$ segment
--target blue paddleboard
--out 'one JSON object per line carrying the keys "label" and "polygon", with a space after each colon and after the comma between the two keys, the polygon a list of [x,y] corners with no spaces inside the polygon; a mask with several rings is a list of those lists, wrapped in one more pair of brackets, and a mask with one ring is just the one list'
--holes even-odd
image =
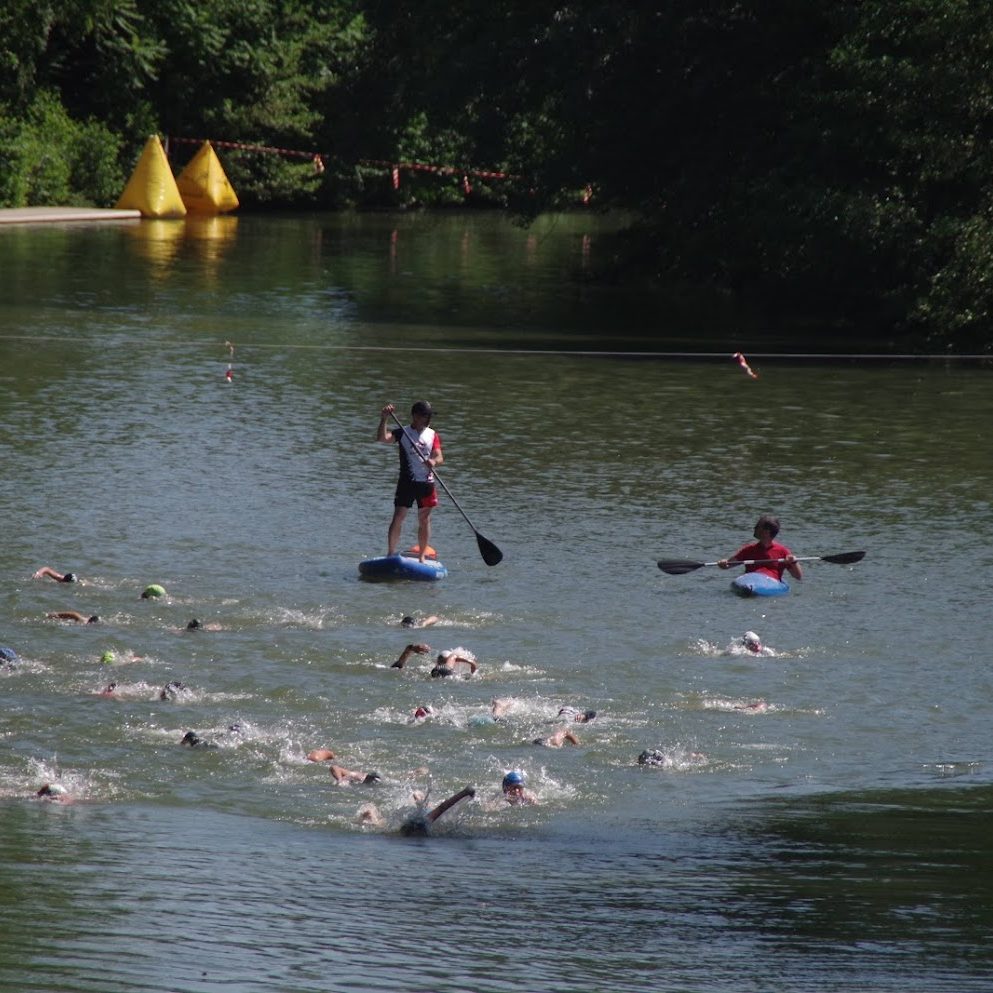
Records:
{"label": "blue paddleboard", "polygon": [[422,563],[418,558],[400,554],[385,556],[365,560],[359,563],[359,573],[362,578],[371,581],[398,580],[434,581],[446,577],[448,573],[443,564],[436,560],[428,560]]}
{"label": "blue paddleboard", "polygon": [[762,572],[747,572],[736,577],[731,583],[732,591],[741,596],[778,596],[788,593],[790,589],[788,584]]}

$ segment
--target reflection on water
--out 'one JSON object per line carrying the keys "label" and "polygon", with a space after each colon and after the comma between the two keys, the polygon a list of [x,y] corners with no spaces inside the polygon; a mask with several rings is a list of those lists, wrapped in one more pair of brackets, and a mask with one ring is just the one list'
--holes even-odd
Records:
{"label": "reflection on water", "polygon": [[124,229],[133,241],[136,255],[153,264],[149,273],[160,278],[169,276],[184,250],[190,247],[195,253],[187,261],[197,260],[203,267],[199,274],[201,279],[210,280],[217,277],[217,266],[231,246],[237,232],[238,218],[230,215],[207,215],[189,214],[184,219],[148,219]]}
{"label": "reflection on water", "polygon": [[[20,658],[1,669],[0,876],[1,986],[105,990],[564,989],[980,989],[989,977],[986,812],[989,800],[987,595],[981,582],[993,529],[983,431],[993,407],[985,370],[753,361],[761,378],[749,380],[728,354],[691,364],[481,348],[640,341],[675,322],[653,294],[624,296],[575,278],[611,234],[573,216],[528,233],[488,218],[377,215],[163,222],[143,230],[0,232],[0,434],[5,470],[0,637]],[[370,441],[383,402],[431,398],[446,448],[445,479],[471,518],[506,554],[498,568],[484,566],[471,529],[443,497],[432,538],[451,574],[439,584],[360,584],[355,564],[384,548],[396,470],[395,453]],[[867,549],[857,567],[812,562],[790,596],[771,602],[738,600],[716,568],[673,578],[655,568],[660,557],[712,560],[736,549],[767,510],[783,517],[783,539],[800,555]],[[431,679],[431,654],[391,668],[411,634],[398,624],[408,612],[442,618],[416,635],[437,650],[463,645],[480,661],[473,679]],[[432,838],[402,839],[396,829],[425,790],[434,802],[469,783],[479,795],[440,820]],[[345,768],[380,773],[380,785],[338,787],[307,752],[330,747]],[[498,783],[508,768],[522,769],[540,804],[515,810],[502,802]],[[598,712],[562,749],[534,745],[562,728],[561,708]],[[44,563],[80,574],[78,585],[29,578]],[[72,804],[33,797],[48,780],[66,785]],[[749,629],[772,650],[758,657],[735,650]],[[48,612],[99,614],[101,625],[59,623]],[[357,813],[370,802],[383,813],[382,829],[361,824]],[[188,730],[216,747],[181,747]],[[141,600],[150,582],[168,595]]]}

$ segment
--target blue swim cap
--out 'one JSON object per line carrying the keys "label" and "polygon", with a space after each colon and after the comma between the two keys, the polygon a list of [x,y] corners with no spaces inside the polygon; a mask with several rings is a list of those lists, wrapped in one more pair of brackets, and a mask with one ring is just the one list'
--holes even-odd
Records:
{"label": "blue swim cap", "polygon": [[514,770],[507,773],[504,777],[502,783],[502,788],[505,790],[514,786],[523,786],[524,782],[524,777],[522,772]]}
{"label": "blue swim cap", "polygon": [[8,647],[0,646],[0,660],[10,662],[16,661],[18,657],[16,651]]}

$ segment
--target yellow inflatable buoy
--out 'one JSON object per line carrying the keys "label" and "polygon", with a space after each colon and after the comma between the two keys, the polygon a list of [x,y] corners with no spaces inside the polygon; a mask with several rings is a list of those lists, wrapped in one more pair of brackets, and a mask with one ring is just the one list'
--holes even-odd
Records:
{"label": "yellow inflatable buoy", "polygon": [[239,205],[238,199],[211,144],[207,140],[177,177],[177,186],[185,206],[191,213],[208,214],[224,213],[236,209]]}
{"label": "yellow inflatable buoy", "polygon": [[141,156],[116,206],[119,209],[138,209],[145,218],[183,218],[187,212],[160,140],[156,134],[148,138]]}

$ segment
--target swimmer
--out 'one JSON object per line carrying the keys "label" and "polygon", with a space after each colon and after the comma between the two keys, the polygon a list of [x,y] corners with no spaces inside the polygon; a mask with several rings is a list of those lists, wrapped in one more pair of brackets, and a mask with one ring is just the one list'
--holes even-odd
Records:
{"label": "swimmer", "polygon": [[159,694],[159,699],[163,701],[176,701],[180,696],[188,693],[189,689],[186,685],[179,681],[171,681],[164,686]]}
{"label": "swimmer", "polygon": [[0,646],[0,668],[5,669],[10,669],[14,667],[18,660],[18,654],[12,649],[5,646]]}
{"label": "swimmer", "polygon": [[[672,767],[677,764],[676,760],[670,755],[659,749],[647,749],[638,755],[638,765],[658,767]],[[707,759],[703,753],[695,752],[690,752],[685,755],[685,758],[695,763],[706,763]]]}
{"label": "swimmer", "polygon": [[119,699],[119,698],[116,692],[119,684],[116,682],[111,682],[102,689],[94,694],[99,697],[114,699]]}
{"label": "swimmer", "polygon": [[753,713],[764,713],[768,711],[769,707],[768,703],[763,700],[759,700],[749,703],[736,705],[732,708],[737,711]]}
{"label": "swimmer", "polygon": [[440,618],[435,615],[431,615],[425,618],[417,619],[411,615],[405,615],[400,622],[400,626],[404,628],[421,628],[431,626],[439,622]]}
{"label": "swimmer", "polygon": [[536,796],[524,788],[524,772],[514,770],[507,773],[503,778],[501,786],[504,800],[511,805],[534,805],[538,802]]}
{"label": "swimmer", "polygon": [[361,824],[373,827],[382,827],[385,823],[381,813],[375,804],[369,803],[361,806],[358,811],[356,817],[357,821]]}
{"label": "swimmer", "polygon": [[335,754],[332,750],[325,748],[311,750],[306,756],[306,760],[313,762],[331,761],[335,758]]}
{"label": "swimmer", "polygon": [[345,785],[351,783],[359,783],[367,785],[371,785],[375,783],[381,782],[381,777],[378,773],[374,772],[365,773],[346,769],[337,765],[330,765],[329,770],[337,785]]}
{"label": "swimmer", "polygon": [[57,571],[48,566],[44,566],[36,571],[31,578],[37,579],[42,578],[51,578],[56,581],[62,583],[71,583],[79,581],[78,577],[75,573],[69,572],[64,574]]}
{"label": "swimmer", "polygon": [[203,622],[196,618],[192,618],[188,623],[184,629],[188,631],[219,631],[224,629],[221,624],[212,622]]}
{"label": "swimmer", "polygon": [[558,714],[559,718],[571,720],[574,722],[585,723],[595,719],[597,715],[597,711],[593,710],[580,711],[575,708],[567,706],[560,708]]}
{"label": "swimmer", "polygon": [[405,820],[400,828],[400,833],[406,836],[422,836],[428,833],[430,825],[451,808],[464,799],[475,797],[475,788],[467,786],[457,793],[443,801],[426,814],[419,813]]}
{"label": "swimmer", "polygon": [[404,649],[398,658],[391,666],[391,668],[403,669],[409,657],[413,654],[428,654],[431,650],[430,646],[426,644],[420,643],[418,644],[408,644]]}
{"label": "swimmer", "polygon": [[433,677],[447,677],[455,674],[457,664],[463,663],[469,666],[471,675],[476,673],[478,667],[471,652],[462,648],[457,648],[440,652],[437,657],[435,666],[429,674]]}
{"label": "swimmer", "polygon": [[490,717],[495,722],[504,720],[515,702],[513,698],[492,698],[490,705]]}
{"label": "swimmer", "polygon": [[413,715],[414,720],[422,720],[434,714],[433,708],[429,705],[421,705],[416,708]]}
{"label": "swimmer", "polygon": [[100,619],[96,614],[88,617],[76,611],[59,611],[57,612],[50,612],[46,614],[46,618],[70,621],[86,624],[94,624],[99,623]]}
{"label": "swimmer", "polygon": [[547,738],[537,738],[533,740],[532,744],[548,747],[561,748],[567,742],[578,747],[580,741],[572,731],[568,729],[560,729]]}
{"label": "swimmer", "polygon": [[217,748],[216,744],[205,739],[200,736],[195,732],[191,730],[186,732],[180,742],[181,745],[186,745],[192,748]]}
{"label": "swimmer", "polygon": [[755,654],[761,654],[763,650],[763,646],[758,635],[754,632],[749,630],[745,632],[742,638],[742,643],[746,649]]}
{"label": "swimmer", "polygon": [[667,764],[668,760],[667,756],[661,750],[655,749],[646,749],[640,753],[637,760],[639,765],[655,766]]}
{"label": "swimmer", "polygon": [[163,586],[156,584],[151,584],[143,590],[140,596],[141,599],[149,599],[158,598],[166,596],[166,592]]}
{"label": "swimmer", "polygon": [[64,802],[72,802],[67,789],[59,783],[52,784],[46,783],[35,794],[37,797],[53,801]]}

